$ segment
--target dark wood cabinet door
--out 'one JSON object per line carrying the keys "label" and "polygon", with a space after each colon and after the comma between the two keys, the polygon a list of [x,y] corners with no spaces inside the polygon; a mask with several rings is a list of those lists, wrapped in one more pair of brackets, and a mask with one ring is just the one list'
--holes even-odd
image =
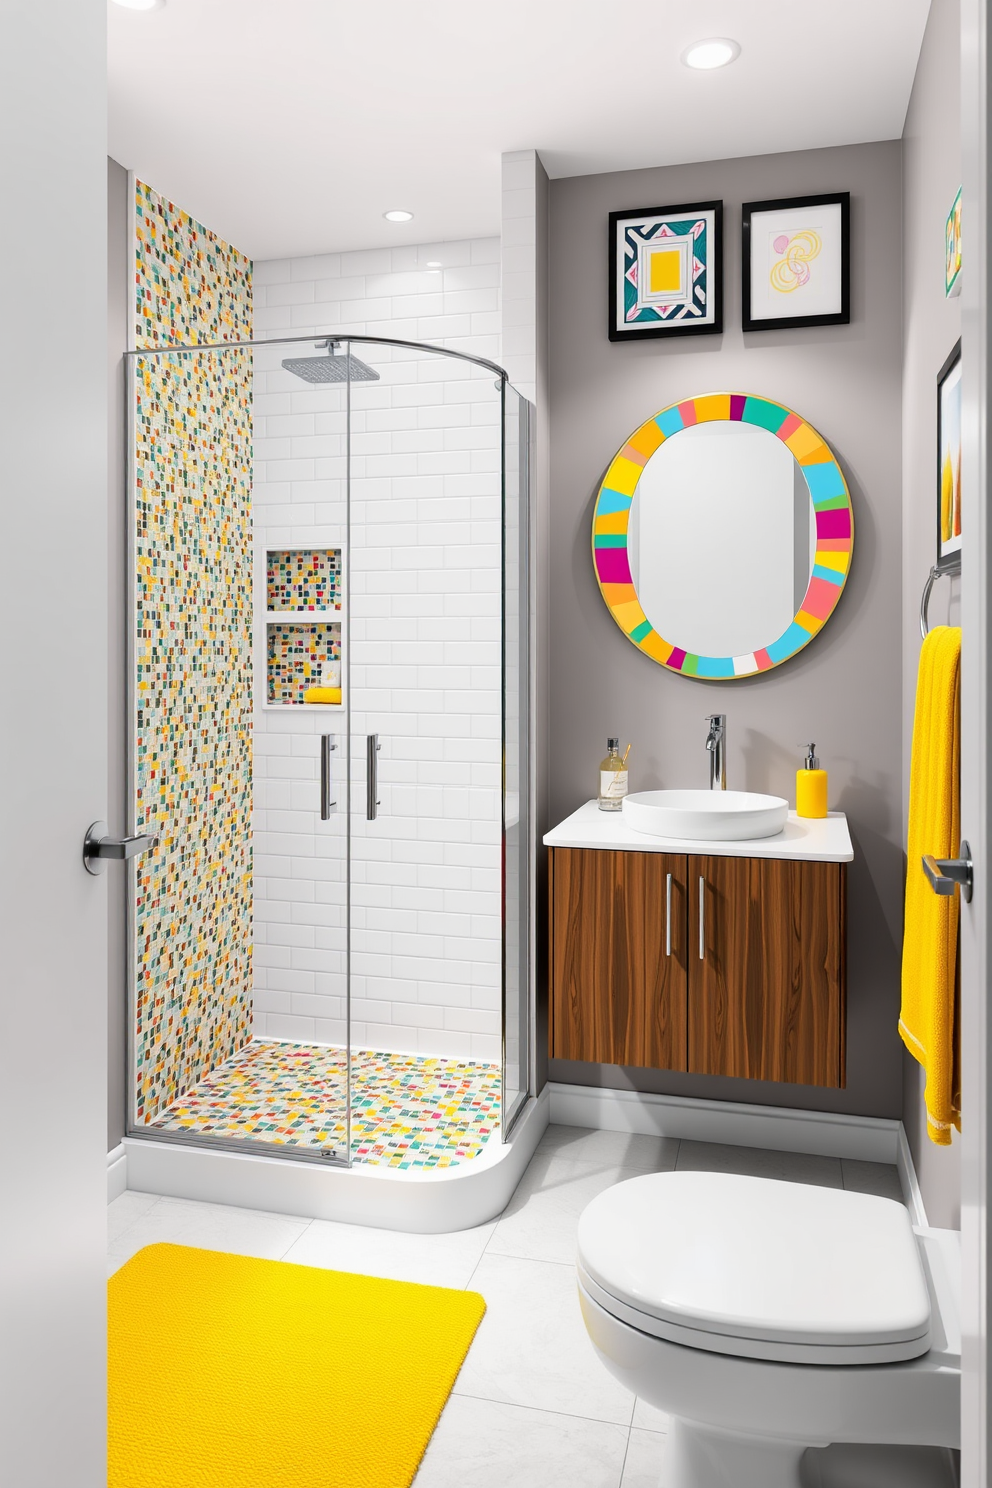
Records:
{"label": "dark wood cabinet door", "polygon": [[689,856],[688,1069],[693,1072],[834,1087],[845,1084],[845,867],[841,864],[727,857]]}
{"label": "dark wood cabinet door", "polygon": [[558,848],[551,851],[551,1054],[558,1058],[679,1070],[686,1070],[686,857],[682,855]]}

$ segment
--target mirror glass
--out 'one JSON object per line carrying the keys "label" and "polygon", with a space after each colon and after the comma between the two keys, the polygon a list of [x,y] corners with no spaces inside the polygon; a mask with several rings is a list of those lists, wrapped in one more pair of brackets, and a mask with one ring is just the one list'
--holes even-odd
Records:
{"label": "mirror glass", "polygon": [[595,504],[592,545],[597,580],[610,613],[631,642],[658,663],[689,677],[730,679],[762,673],[795,655],[812,640],[835,609],[846,582],[853,546],[853,516],[849,491],[836,457],[816,430],[790,409],[765,398],[730,393],[703,395],[666,408],[637,428],[609,465]]}
{"label": "mirror glass", "polygon": [[785,632],[802,605],[812,571],[815,549],[815,524],[811,494],[802,468],[786,445],[766,429],[746,423],[710,422],[692,426],[665,441],[646,463],[632,501],[628,529],[628,552],[631,575],[641,606],[654,629],[679,649],[708,656],[737,656],[755,652]]}

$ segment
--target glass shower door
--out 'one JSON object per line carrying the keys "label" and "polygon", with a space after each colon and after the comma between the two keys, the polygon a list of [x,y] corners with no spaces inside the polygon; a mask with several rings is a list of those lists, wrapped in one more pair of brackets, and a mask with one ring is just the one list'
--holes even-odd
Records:
{"label": "glass shower door", "polygon": [[418,348],[352,341],[350,350],[375,376],[350,382],[350,620],[348,638],[352,742],[350,933],[354,1156],[396,1167],[444,1167],[473,1158],[499,1130],[502,1086],[502,770],[501,577],[502,381],[487,367]]}
{"label": "glass shower door", "polygon": [[274,1156],[348,1162],[349,1062],[347,971],[348,699],[338,677],[347,625],[347,393],[344,381],[311,383],[294,361],[327,353],[288,343],[243,348],[148,352],[129,358],[128,405],[130,436],[130,765],[134,831],[155,832],[160,847],[132,868],[129,926],[133,1006],[130,1021],[130,1132],[204,1146],[238,1144]]}

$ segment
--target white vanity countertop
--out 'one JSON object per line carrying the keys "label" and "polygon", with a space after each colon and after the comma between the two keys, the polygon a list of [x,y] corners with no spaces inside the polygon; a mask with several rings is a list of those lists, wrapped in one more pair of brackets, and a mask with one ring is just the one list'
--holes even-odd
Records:
{"label": "white vanity countertop", "polygon": [[706,856],[735,856],[829,862],[851,862],[854,856],[846,815],[841,812],[831,812],[823,819],[801,818],[791,811],[784,829],[774,836],[751,840],[729,841],[702,841],[660,837],[634,831],[625,822],[621,812],[601,812],[596,801],[589,801],[544,836],[544,845],[558,847],[698,854]]}

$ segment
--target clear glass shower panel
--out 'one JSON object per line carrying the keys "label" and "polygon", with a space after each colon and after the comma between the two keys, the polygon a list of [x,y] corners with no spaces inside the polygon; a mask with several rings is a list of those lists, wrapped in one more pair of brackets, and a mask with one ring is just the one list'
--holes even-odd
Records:
{"label": "clear glass shower panel", "polygon": [[443,1167],[475,1157],[499,1133],[502,1080],[502,737],[501,613],[502,383],[491,369],[419,348],[354,341],[350,387],[350,577],[348,634],[352,745],[350,956],[355,1119],[360,1119],[363,1089],[372,1080],[393,1093],[393,1128],[365,1133],[370,1158],[403,1167]]}
{"label": "clear glass shower panel", "polygon": [[532,984],[531,862],[530,683],[531,674],[529,496],[531,405],[508,384],[504,393],[503,438],[502,686],[503,778],[504,953],[503,958],[503,1130],[505,1135],[527,1099],[529,1085]]}
{"label": "clear glass shower panel", "polygon": [[256,585],[255,668],[255,921],[254,1034],[278,1078],[285,1081],[292,1112],[292,1146],[332,1151],[337,1160],[350,1161],[350,1054],[347,952],[349,696],[345,662],[350,615],[347,482],[348,398],[341,348],[317,336],[312,342],[261,345],[255,352],[254,536]]}
{"label": "clear glass shower panel", "polygon": [[131,772],[135,830],[156,832],[160,846],[133,870],[130,919],[133,1008],[131,1024],[132,1129],[165,1140],[262,1145],[268,1154],[347,1162],[349,1109],[347,945],[347,689],[340,676],[347,631],[347,393],[344,384],[312,386],[284,362],[315,350],[290,344],[145,353],[131,359],[128,393],[131,440]]}

